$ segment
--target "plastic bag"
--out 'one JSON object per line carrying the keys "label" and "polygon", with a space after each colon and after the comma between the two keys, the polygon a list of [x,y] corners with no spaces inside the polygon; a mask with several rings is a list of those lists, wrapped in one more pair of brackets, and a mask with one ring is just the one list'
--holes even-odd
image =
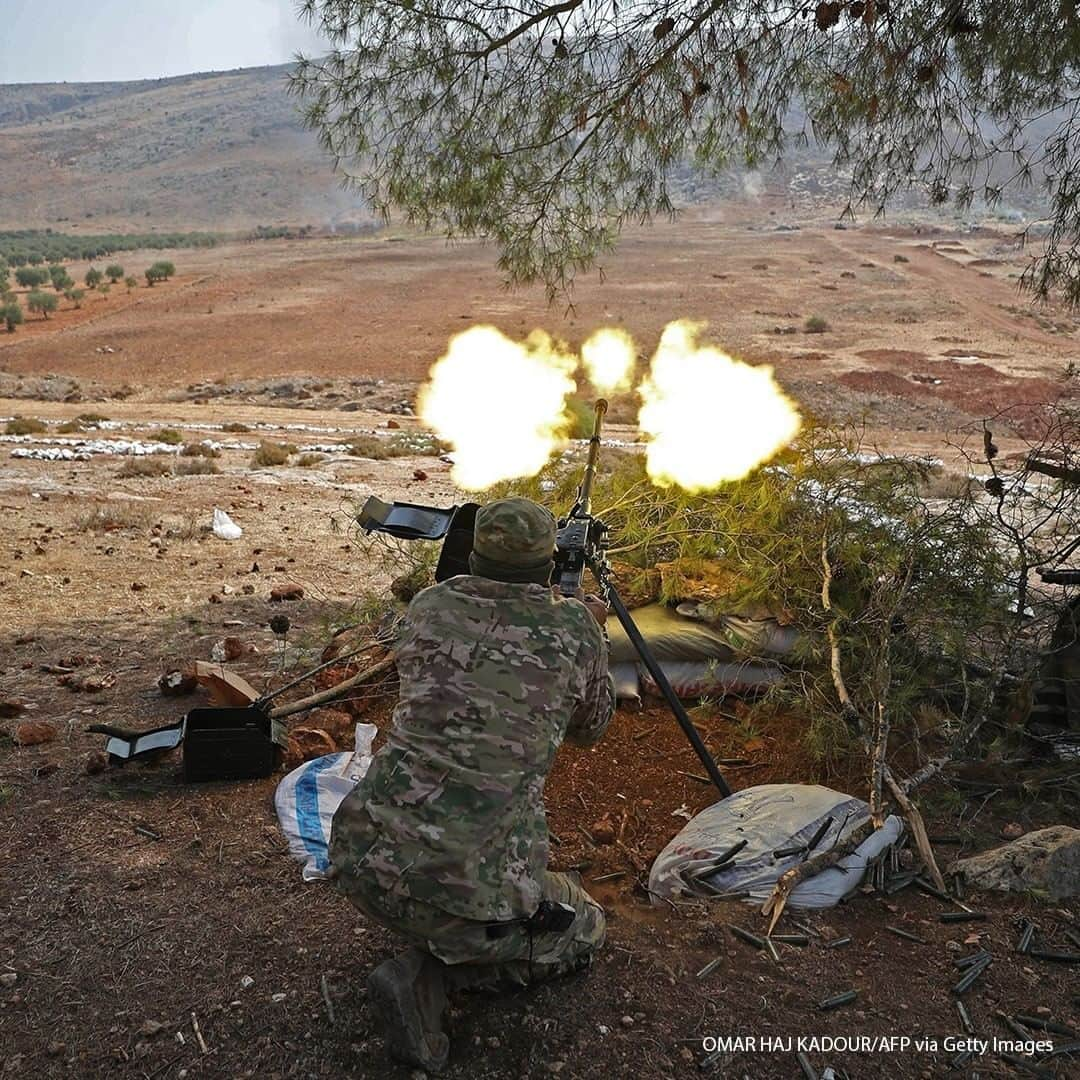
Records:
{"label": "plastic bag", "polygon": [[331,754],[303,763],[284,777],[278,785],[274,797],[275,807],[292,855],[303,864],[302,875],[305,882],[327,878],[330,866],[328,850],[333,816],[344,799],[366,773],[371,764],[372,744],[378,730],[373,724],[357,723],[354,752]]}
{"label": "plastic bag", "polygon": [[[808,857],[828,850],[869,819],[869,806],[863,801],[818,785],[772,784],[744,789],[696,815],[658,856],[650,870],[649,888],[655,900],[689,895],[738,897],[761,905],[772,892],[779,877]],[[787,903],[792,908],[828,908],[845,899],[859,887],[867,869],[903,834],[903,822],[892,815],[848,856],[794,887]],[[746,845],[728,862],[710,871],[718,857],[745,839]],[[817,842],[812,850],[805,849],[816,836]]]}
{"label": "plastic bag", "polygon": [[234,523],[226,512],[215,507],[213,511],[212,528],[213,534],[217,537],[224,540],[236,540],[242,536],[242,529]]}

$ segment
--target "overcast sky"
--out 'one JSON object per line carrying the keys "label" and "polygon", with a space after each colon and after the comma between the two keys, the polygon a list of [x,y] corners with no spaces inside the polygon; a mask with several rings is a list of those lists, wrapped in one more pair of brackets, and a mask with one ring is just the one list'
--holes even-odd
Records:
{"label": "overcast sky", "polygon": [[72,5],[45,0],[0,0],[0,83],[131,80],[287,62],[297,52],[319,51],[319,38],[295,16],[296,0],[92,0],[88,3]]}

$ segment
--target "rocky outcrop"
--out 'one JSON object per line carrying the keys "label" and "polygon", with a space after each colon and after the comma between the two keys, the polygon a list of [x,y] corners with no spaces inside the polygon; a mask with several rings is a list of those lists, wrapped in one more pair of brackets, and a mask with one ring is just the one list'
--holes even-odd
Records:
{"label": "rocky outcrop", "polygon": [[1031,832],[1012,842],[971,857],[959,860],[952,865],[951,872],[962,877],[966,885],[973,889],[1015,892],[1032,892],[1047,899],[1059,901],[1080,896],[1080,829],[1059,825]]}

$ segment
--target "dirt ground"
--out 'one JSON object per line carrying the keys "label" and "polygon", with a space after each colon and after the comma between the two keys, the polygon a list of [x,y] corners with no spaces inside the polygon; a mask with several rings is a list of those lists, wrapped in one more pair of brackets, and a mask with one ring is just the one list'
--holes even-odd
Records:
{"label": "dirt ground", "polygon": [[[541,324],[577,343],[602,322],[622,322],[647,352],[672,317],[708,318],[714,337],[745,358],[768,363],[810,410],[862,416],[879,445],[950,458],[944,435],[1002,406],[1051,398],[1077,348],[1069,316],[1028,310],[1011,277],[1023,265],[1002,237],[820,227],[777,232],[767,207],[631,238],[607,268],[606,282],[583,283],[570,316],[547,310],[540,294],[500,292],[489,251],[419,239],[267,244],[176,254],[179,280],[98,301],[0,340],[0,418],[20,414],[49,422],[47,435],[0,442],[0,598],[0,699],[26,707],[0,727],[0,1075],[18,1076],[218,1077],[407,1076],[388,1063],[365,1002],[364,977],[394,944],[324,884],[304,884],[278,829],[271,798],[277,781],[184,786],[175,754],[153,764],[87,772],[104,740],[88,724],[151,727],[179,716],[202,697],[163,698],[155,680],[178,660],[209,659],[218,640],[237,637],[245,651],[232,666],[261,689],[312,663],[376,575],[348,529],[353,504],[371,495],[445,504],[457,499],[446,462],[428,455],[377,461],[328,452],[310,467],[251,468],[252,446],[263,437],[316,448],[368,433],[385,438],[417,424],[401,410],[451,332],[488,320],[516,335]],[[952,991],[955,957],[983,944],[996,962],[963,1000],[980,1037],[1009,1037],[996,1012],[1033,1014],[1077,1030],[1080,1013],[1074,969],[1015,954],[1020,918],[1035,917],[1045,940],[1069,949],[1065,931],[1080,932],[1077,908],[1047,906],[1030,897],[974,899],[986,922],[941,924],[946,905],[925,893],[861,894],[834,911],[791,917],[817,932],[807,947],[783,946],[779,965],[734,937],[726,927],[762,928],[754,908],[734,903],[652,905],[642,888],[652,859],[693,813],[714,801],[699,764],[668,713],[652,702],[641,713],[620,712],[597,748],[562,751],[548,787],[555,868],[576,868],[609,911],[609,941],[589,976],[503,998],[454,1001],[450,1077],[664,1077],[693,1074],[785,1080],[802,1074],[793,1052],[704,1054],[703,1036],[902,1035],[939,1039],[938,1048],[874,1054],[816,1049],[806,1054],[818,1073],[829,1065],[851,1077],[1014,1076],[1014,1068],[992,1051],[948,1072],[956,1053],[943,1040],[963,1034]],[[92,411],[115,425],[91,436],[145,438],[164,427],[225,444],[213,475],[121,477],[121,456],[50,462],[10,456],[18,448],[61,444],[54,425]],[[942,860],[998,843],[1006,822],[1028,829],[1068,819],[1076,807],[977,779],[926,790],[923,804]],[[858,793],[861,771],[812,772],[782,725],[756,727],[732,701],[693,713],[711,751],[729,762],[732,787],[813,777]],[[350,703],[357,714],[385,726],[393,686]],[[206,530],[214,507],[225,509],[245,531],[240,541],[219,541]],[[28,718],[53,725],[54,740],[19,748],[10,736]],[[271,588],[300,584],[303,600],[270,605]],[[284,646],[267,625],[284,608],[293,624]],[[822,1012],[817,1003],[853,987],[854,1004]],[[72,690],[84,676],[109,677],[97,693]],[[833,329],[808,336],[802,322],[818,313]],[[603,819],[615,826],[618,843],[603,842]],[[1077,1075],[1063,1056],[1051,1076]],[[850,945],[827,950],[825,941],[851,935]]]}

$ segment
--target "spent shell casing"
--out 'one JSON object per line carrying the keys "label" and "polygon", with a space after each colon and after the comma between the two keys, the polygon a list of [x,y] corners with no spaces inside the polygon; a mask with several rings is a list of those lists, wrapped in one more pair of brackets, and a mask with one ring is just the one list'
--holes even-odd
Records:
{"label": "spent shell casing", "polygon": [[975,1054],[972,1050],[964,1050],[954,1055],[950,1060],[950,1069],[960,1069],[969,1062]]}
{"label": "spent shell casing", "polygon": [[805,844],[779,849],[773,852],[773,857],[779,859],[803,854],[807,849]]}
{"label": "spent shell casing", "polygon": [[980,961],[991,956],[991,953],[987,950],[981,950],[977,952],[960,958],[954,961],[954,966],[960,969],[965,969]]}
{"label": "spent shell casing", "polygon": [[712,973],[721,963],[724,958],[725,957],[719,956],[708,963],[697,973],[696,978],[700,979]]}
{"label": "spent shell casing", "polygon": [[1035,958],[1053,962],[1074,964],[1080,962],[1080,953],[1072,953],[1042,949],[1031,948],[1028,952],[1028,955]]}
{"label": "spent shell casing", "polygon": [[928,943],[922,938],[901,928],[889,925],[884,928],[897,936],[912,942],[924,945]]}
{"label": "spent shell casing", "polygon": [[845,936],[840,938],[834,939],[825,943],[824,947],[827,949],[832,949],[842,947],[850,944],[852,940],[851,936]]}
{"label": "spent shell casing", "polygon": [[764,939],[738,926],[729,924],[729,928],[735,936],[759,949],[765,949],[765,944]]}
{"label": "spent shell casing", "polygon": [[1024,926],[1017,948],[1017,952],[1023,954],[1028,952],[1031,946],[1037,928],[1035,923],[1031,921],[1027,921]]}
{"label": "spent shell casing", "polygon": [[811,1064],[803,1051],[796,1051],[796,1058],[803,1075],[807,1080],[818,1080],[818,1074]]}
{"label": "spent shell casing", "polygon": [[998,1010],[995,1014],[1000,1021],[1016,1036],[1022,1041],[1027,1042],[1030,1038],[1030,1032],[1023,1027],[1005,1012]]}
{"label": "spent shell casing", "polygon": [[909,887],[913,884],[917,875],[915,871],[910,871],[887,878],[884,891],[886,895],[891,896]]}
{"label": "spent shell casing", "polygon": [[987,957],[971,966],[953,988],[953,993],[958,996],[967,992],[970,988],[982,975],[992,963],[992,957]]}
{"label": "spent shell casing", "polygon": [[747,846],[748,840],[744,838],[729,847],[713,859],[711,865],[715,868],[723,865],[732,859]]}
{"label": "spent shell casing", "polygon": [[943,923],[955,923],[987,920],[988,916],[985,912],[971,911],[963,911],[959,912],[951,912],[939,914],[939,921]]}
{"label": "spent shell casing", "polygon": [[777,963],[781,962],[780,955],[773,940],[769,937],[764,937],[764,943],[765,947],[773,961]]}
{"label": "spent shell casing", "polygon": [[1065,930],[1065,936],[1075,945],[1080,949],[1080,934],[1070,930]]}
{"label": "spent shell casing", "polygon": [[1017,1014],[1014,1018],[1016,1022],[1028,1028],[1036,1030],[1042,1030],[1052,1033],[1075,1037],[1076,1033],[1074,1029],[1054,1021],[1040,1017],[1036,1017],[1024,1014]]}
{"label": "spent shell casing", "polygon": [[970,1017],[962,1001],[957,1000],[956,1005],[957,1011],[962,1025],[968,1034],[975,1035],[975,1029]]}
{"label": "spent shell casing", "polygon": [[926,893],[944,901],[950,903],[954,903],[954,898],[944,891],[939,889],[929,881],[920,875],[915,878],[915,883],[918,888]]}
{"label": "spent shell casing", "polygon": [[775,934],[770,936],[773,941],[781,943],[804,947],[809,945],[809,937],[804,934]]}
{"label": "spent shell casing", "polygon": [[824,837],[833,823],[833,818],[829,815],[821,824],[805,847],[808,853],[812,852],[818,845]]}
{"label": "spent shell casing", "polygon": [[821,934],[812,927],[804,923],[792,920],[792,924],[800,931],[814,938],[820,938]]}
{"label": "spent shell casing", "polygon": [[1002,1052],[1001,1060],[1005,1061],[1024,1074],[1044,1078],[1048,1080],[1055,1080],[1058,1075],[1054,1070],[1042,1067],[1024,1058]]}
{"label": "spent shell casing", "polygon": [[850,989],[825,999],[818,1003],[819,1010],[824,1011],[843,1006],[856,1000],[858,993],[855,989]]}

